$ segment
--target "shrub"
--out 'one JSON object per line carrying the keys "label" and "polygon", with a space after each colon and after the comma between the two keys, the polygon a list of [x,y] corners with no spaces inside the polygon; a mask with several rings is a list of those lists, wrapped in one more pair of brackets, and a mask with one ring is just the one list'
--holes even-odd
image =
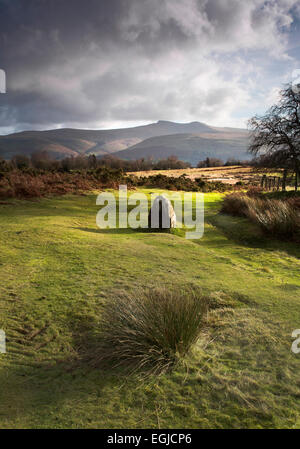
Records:
{"label": "shrub", "polygon": [[239,193],[233,193],[226,196],[223,201],[221,211],[223,213],[238,216],[240,216],[247,217],[249,198],[245,194]]}
{"label": "shrub", "polygon": [[87,171],[87,170],[67,172],[55,172],[28,168],[25,170],[15,170],[5,173],[1,173],[0,180],[0,198],[28,198],[41,197],[56,194],[60,195],[71,193],[80,193],[84,191],[100,189],[104,187],[117,188],[120,183],[124,183],[130,186],[133,184],[132,179],[123,175],[121,171],[105,169],[99,169],[96,171]]}
{"label": "shrub", "polygon": [[225,191],[233,188],[220,182],[207,182],[200,179],[194,181],[184,175],[177,177],[171,177],[160,174],[153,176],[136,178],[136,176],[124,174],[122,169],[116,169],[105,167],[99,167],[96,169],[74,169],[66,171],[62,169],[39,169],[31,167],[24,167],[22,170],[18,169],[12,169],[6,172],[4,171],[0,172],[0,198],[28,198],[41,197],[55,194],[59,195],[71,193],[81,193],[82,191],[95,190],[103,188],[118,188],[120,184],[127,184],[130,189],[139,186],[172,190],[195,191],[209,192],[214,191]]}
{"label": "shrub", "polygon": [[171,292],[165,289],[158,289],[145,292],[138,292],[130,296],[125,294],[110,301],[104,308],[102,330],[102,337],[96,362],[104,367],[114,368],[121,367],[132,372],[140,370],[149,374],[159,374],[172,368],[180,358],[186,355],[199,336],[208,302],[204,297],[193,290],[188,290],[184,292]]}

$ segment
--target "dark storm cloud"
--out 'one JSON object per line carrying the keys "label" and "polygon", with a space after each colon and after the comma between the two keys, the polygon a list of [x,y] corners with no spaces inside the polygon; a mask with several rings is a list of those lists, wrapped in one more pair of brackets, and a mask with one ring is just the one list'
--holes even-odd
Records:
{"label": "dark storm cloud", "polygon": [[2,62],[8,65],[9,69],[16,67],[31,67],[35,68],[65,58],[70,58],[78,52],[86,51],[93,42],[100,42],[110,39],[118,38],[117,26],[120,14],[124,14],[123,8],[124,2],[117,0],[102,1],[92,0],[87,1],[77,0],[0,0],[0,34],[1,56]]}
{"label": "dark storm cloud", "polygon": [[[253,0],[246,2],[235,0],[47,0],[0,0],[0,65],[7,73],[7,94],[0,96],[0,127],[33,128],[67,125],[71,126],[94,127],[120,121],[146,121],[160,118],[182,120],[192,118],[205,120],[230,115],[235,106],[235,101],[242,103],[247,101],[248,95],[241,87],[244,74],[252,71],[251,66],[234,55],[237,49],[270,52],[276,47],[277,56],[284,53],[286,32],[293,21],[297,0],[283,0],[273,1]],[[225,80],[221,71],[224,55],[230,54],[233,73],[232,81]]]}

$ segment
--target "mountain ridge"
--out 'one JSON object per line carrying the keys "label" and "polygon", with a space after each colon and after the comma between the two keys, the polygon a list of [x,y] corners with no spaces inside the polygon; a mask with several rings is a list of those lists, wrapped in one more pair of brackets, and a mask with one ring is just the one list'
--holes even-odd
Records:
{"label": "mountain ridge", "polygon": [[[211,157],[220,156],[222,144],[227,157],[239,157],[246,152],[248,131],[244,129],[214,127],[201,122],[179,123],[163,120],[150,124],[127,128],[96,130],[69,128],[64,128],[41,131],[26,131],[0,136],[0,158],[9,159],[18,154],[29,155],[37,151],[46,151],[55,158],[60,159],[67,156],[87,155],[94,154],[100,157],[111,153],[118,157],[128,159],[144,157],[156,157],[161,150],[159,157],[163,158],[169,155],[170,151],[181,159],[185,155],[188,162],[195,163],[198,154],[206,154]],[[232,141],[232,155],[229,148],[228,144]],[[187,140],[191,142],[187,147]],[[186,149],[184,154],[182,148]]]}

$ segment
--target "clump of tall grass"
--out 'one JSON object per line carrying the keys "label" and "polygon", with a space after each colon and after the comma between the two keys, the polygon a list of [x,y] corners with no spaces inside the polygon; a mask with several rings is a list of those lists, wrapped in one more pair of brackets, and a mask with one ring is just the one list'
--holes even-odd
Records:
{"label": "clump of tall grass", "polygon": [[109,301],[105,306],[103,315],[101,340],[95,362],[103,368],[122,368],[126,371],[133,372],[141,371],[150,374],[158,374],[170,370],[180,359],[186,355],[197,340],[203,325],[205,313],[207,310],[208,300],[194,290],[189,289],[184,291],[170,291],[166,289],[155,289],[144,292],[139,291],[131,295],[124,294]]}
{"label": "clump of tall grass", "polygon": [[295,210],[296,210],[300,211],[300,197],[298,196],[293,197],[289,198],[286,200],[289,205]]}
{"label": "clump of tall grass", "polygon": [[279,237],[292,238],[296,237],[300,230],[300,212],[293,208],[289,202],[286,201],[266,199],[268,200],[255,200],[250,202],[248,209],[248,215],[250,220],[258,224],[264,231]]}
{"label": "clump of tall grass", "polygon": [[226,214],[238,216],[242,216],[246,217],[247,216],[248,208],[248,203],[250,198],[245,194],[241,193],[233,193],[226,196],[225,197],[222,204],[221,211],[221,212]]}
{"label": "clump of tall grass", "polygon": [[299,199],[295,198],[282,200],[278,199],[273,199],[263,198],[263,196],[249,196],[245,194],[235,193],[236,194],[227,195],[224,200],[221,211],[222,213],[226,213],[232,215],[248,217],[252,222],[260,226],[263,231],[270,235],[287,239],[300,239],[300,222]]}

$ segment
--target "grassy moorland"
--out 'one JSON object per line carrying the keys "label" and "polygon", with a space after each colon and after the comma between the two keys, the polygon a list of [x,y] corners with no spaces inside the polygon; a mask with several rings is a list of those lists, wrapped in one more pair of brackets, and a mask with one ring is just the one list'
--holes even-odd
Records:
{"label": "grassy moorland", "polygon": [[[95,194],[80,196],[64,196],[36,201],[9,200],[0,205],[0,326],[7,333],[7,354],[0,354],[0,428],[121,428],[262,428],[300,428],[300,356],[291,352],[291,332],[300,327],[300,260],[300,248],[292,244],[267,238],[246,219],[218,214],[221,194],[209,193],[205,195],[206,205],[205,237],[197,241],[186,240],[179,229],[174,234],[139,232],[128,230],[99,230],[95,223],[96,211]],[[210,296],[215,305],[208,313],[206,325],[192,354],[171,373],[143,381],[137,378],[114,373],[105,373],[87,363],[84,356],[93,353],[96,344],[102,308],[106,301],[123,290],[129,291],[159,285],[174,289],[180,286],[199,286]]]}
{"label": "grassy moorland", "polygon": [[[184,175],[193,180],[197,178],[201,178],[206,181],[220,181],[226,184],[233,185],[237,182],[253,183],[254,182],[259,183],[262,175],[266,173],[265,169],[261,169],[245,166],[221,166],[223,167],[200,168],[173,169],[169,170],[156,170],[132,172],[128,173],[139,177],[148,176],[154,176],[160,174],[172,177],[178,177]],[[278,174],[270,171],[269,176]]]}

